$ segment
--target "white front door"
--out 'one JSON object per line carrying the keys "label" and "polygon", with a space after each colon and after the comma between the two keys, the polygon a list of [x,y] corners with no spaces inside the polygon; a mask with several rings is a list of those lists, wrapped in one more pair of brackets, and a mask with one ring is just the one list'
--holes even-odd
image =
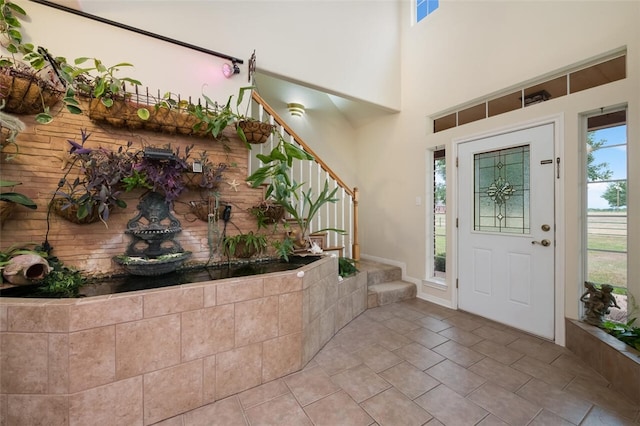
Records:
{"label": "white front door", "polygon": [[458,305],[461,309],[548,339],[554,339],[554,293],[554,262],[555,256],[554,227],[554,183],[556,167],[554,159],[554,124],[544,124],[539,126],[460,143],[458,149]]}

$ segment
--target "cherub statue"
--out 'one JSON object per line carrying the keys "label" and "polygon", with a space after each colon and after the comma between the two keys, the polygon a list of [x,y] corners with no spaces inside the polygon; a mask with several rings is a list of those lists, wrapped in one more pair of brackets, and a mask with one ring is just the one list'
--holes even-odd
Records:
{"label": "cherub statue", "polygon": [[610,313],[609,307],[614,307],[620,309],[612,293],[613,287],[607,284],[603,284],[599,290],[593,283],[585,282],[586,292],[581,296],[580,300],[584,302],[585,310],[584,321],[592,325],[599,326],[601,325],[605,315]]}

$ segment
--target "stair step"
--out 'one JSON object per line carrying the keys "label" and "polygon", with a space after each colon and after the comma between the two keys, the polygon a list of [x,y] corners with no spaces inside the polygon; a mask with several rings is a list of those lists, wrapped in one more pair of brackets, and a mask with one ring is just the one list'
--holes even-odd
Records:
{"label": "stair step", "polygon": [[400,267],[375,262],[366,260],[360,260],[357,264],[358,271],[367,272],[367,283],[369,286],[392,281],[400,281],[402,278],[402,271]]}
{"label": "stair step", "polygon": [[368,308],[371,308],[409,299],[415,298],[417,293],[417,289],[415,284],[398,280],[386,282],[370,285],[368,287]]}

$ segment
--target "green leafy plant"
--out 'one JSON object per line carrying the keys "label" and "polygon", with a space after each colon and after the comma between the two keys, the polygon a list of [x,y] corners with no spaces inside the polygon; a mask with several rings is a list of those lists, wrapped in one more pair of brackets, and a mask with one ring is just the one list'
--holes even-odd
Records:
{"label": "green leafy plant", "polygon": [[[315,197],[311,187],[306,191],[301,189],[304,184],[296,182],[291,176],[291,171],[294,161],[308,161],[313,160],[313,156],[284,139],[279,133],[279,141],[269,154],[259,154],[255,155],[264,165],[253,172],[246,180],[256,189],[266,183],[265,200],[269,203],[281,206],[297,226],[298,230],[288,231],[283,242],[276,242],[276,249],[280,257],[288,261],[288,255],[294,252],[296,245],[304,247],[308,244],[310,231],[309,227],[313,219],[323,205],[338,201],[335,195],[338,188],[330,189],[327,180],[319,194]],[[324,228],[313,231],[317,232],[330,231],[341,233],[345,231],[335,228]],[[258,205],[249,211],[259,211]],[[289,224],[285,222],[285,227],[290,228]]]}
{"label": "green leafy plant", "polygon": [[[31,199],[23,194],[16,192],[2,192],[0,195],[0,200],[14,203],[19,204],[31,209],[36,209],[37,207],[36,203]],[[18,182],[4,181],[0,181],[0,187],[13,187],[22,184]]]}
{"label": "green leafy plant", "polygon": [[626,323],[622,323],[611,321],[603,321],[602,328],[614,337],[630,346],[631,346],[640,351],[640,327],[634,325],[637,318],[632,318]]}
{"label": "green leafy plant", "polygon": [[236,257],[247,258],[265,251],[268,245],[266,237],[261,234],[255,234],[251,231],[248,233],[225,237],[223,241],[223,248],[225,253],[230,257]]}
{"label": "green leafy plant", "polygon": [[[229,96],[225,104],[220,104],[212,100],[204,92],[202,95],[206,102],[205,106],[199,104],[192,107],[187,108],[187,111],[199,120],[193,127],[195,132],[203,132],[207,134],[211,134],[216,140],[226,141],[223,131],[229,126],[236,123],[239,120],[246,119],[246,116],[238,110],[243,101],[245,92],[253,89],[253,86],[246,86],[239,89],[235,105],[232,105],[232,100],[234,95]],[[236,125],[236,131],[240,139],[250,148],[243,130]]]}
{"label": "green leafy plant", "polygon": [[354,275],[358,272],[356,265],[356,260],[344,257],[339,257],[338,260],[339,271],[339,275],[344,278]]}
{"label": "green leafy plant", "polygon": [[28,254],[35,254],[46,258],[46,252],[39,250],[38,246],[34,243],[27,243],[22,245],[14,244],[4,250],[0,250],[0,269],[7,265],[10,260],[14,257],[19,255]]}

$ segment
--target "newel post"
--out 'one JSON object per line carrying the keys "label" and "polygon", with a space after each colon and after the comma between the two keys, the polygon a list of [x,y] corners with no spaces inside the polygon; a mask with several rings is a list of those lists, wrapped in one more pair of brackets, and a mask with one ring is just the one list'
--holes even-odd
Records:
{"label": "newel post", "polygon": [[352,256],[355,261],[360,260],[360,249],[358,237],[358,207],[359,195],[358,188],[354,186],[353,193],[353,237],[352,252]]}

